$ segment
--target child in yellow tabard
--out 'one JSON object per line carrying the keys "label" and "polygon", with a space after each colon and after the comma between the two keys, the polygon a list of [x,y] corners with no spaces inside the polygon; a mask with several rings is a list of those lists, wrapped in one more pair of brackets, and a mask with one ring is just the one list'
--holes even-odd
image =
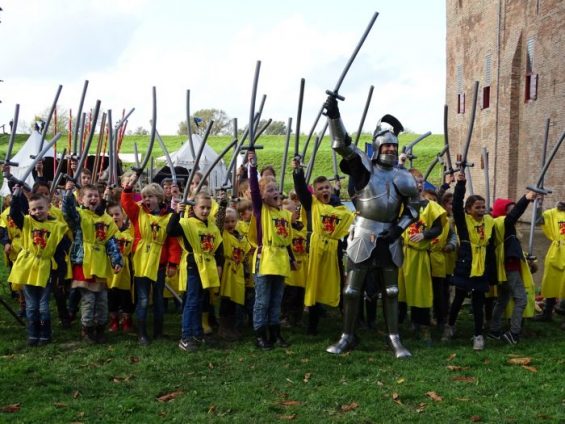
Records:
{"label": "child in yellow tabard", "polygon": [[282,309],[283,315],[287,318],[289,325],[294,326],[299,325],[301,321],[304,308],[304,296],[308,273],[307,231],[306,225],[300,219],[300,214],[301,208],[299,203],[286,198],[283,202],[283,208],[292,213],[292,241],[291,245],[296,264],[296,268],[291,270],[290,276],[285,281],[286,285],[283,298]]}
{"label": "child in yellow tabard", "polygon": [[284,279],[290,276],[291,265],[294,261],[291,248],[291,224],[292,218],[289,211],[281,209],[282,199],[276,182],[273,177],[263,177],[259,183],[257,173],[257,163],[254,151],[248,151],[248,171],[253,207],[253,216],[250,227],[249,236],[250,243],[257,247],[254,253],[255,297],[253,324],[256,335],[256,346],[260,349],[265,350],[272,349],[274,344],[282,347],[289,346],[281,334],[280,320],[281,306],[284,290]]}
{"label": "child in yellow tabard", "polygon": [[338,246],[339,240],[345,237],[354,218],[354,214],[344,206],[330,204],[332,197],[332,187],[328,179],[322,176],[316,178],[312,184],[313,194],[309,192],[302,168],[298,160],[292,160],[294,185],[295,190],[306,215],[307,232],[311,233],[308,245],[308,278],[305,290],[304,304],[309,308],[309,320],[307,333],[316,335],[319,318],[319,303],[335,307],[339,305],[341,288],[341,272],[338,256]]}
{"label": "child in yellow tabard", "polygon": [[26,200],[18,189],[13,197],[9,216],[21,231],[21,249],[13,265],[8,281],[17,286],[23,287],[26,303],[26,313],[28,328],[28,345],[33,346],[48,343],[51,339],[51,323],[49,309],[49,296],[52,285],[50,277],[53,260],[64,260],[65,250],[69,245],[65,246],[64,235],[67,229],[65,224],[49,215],[49,203],[47,198],[38,194],[32,195],[29,200],[29,215],[24,215],[28,208]]}
{"label": "child in yellow tabard", "polygon": [[446,240],[449,229],[446,211],[437,203],[424,197],[423,187],[424,181],[423,175],[418,169],[411,169],[410,172],[416,181],[420,197],[419,220],[411,224],[403,234],[404,262],[399,271],[399,301],[404,302],[411,307],[411,320],[419,337],[427,344],[431,344],[431,310],[433,303],[432,269],[430,255],[433,240],[437,238]]}
{"label": "child in yellow tabard", "polygon": [[74,185],[73,181],[67,181],[63,201],[62,210],[66,221],[73,233],[73,243],[71,249],[71,259],[73,274],[72,288],[80,288],[81,298],[81,319],[83,340],[89,343],[103,343],[105,339],[104,332],[108,319],[107,279],[121,270],[123,263],[118,244],[115,238],[118,228],[110,216],[106,213],[101,203],[100,195],[97,188],[88,184],[81,187],[79,191],[79,200],[81,207],[77,208],[76,200],[73,193]]}
{"label": "child in yellow tabard", "polygon": [[[0,215],[0,225],[1,241],[5,255],[7,268],[11,269],[21,249],[21,229],[15,224],[10,215],[11,206],[9,204],[2,212]],[[20,308],[19,315],[23,318],[25,315],[25,299],[22,289],[17,290],[10,281],[8,281],[11,290],[18,299]]]}
{"label": "child in yellow tabard", "polygon": [[545,299],[545,303],[543,313],[536,316],[536,320],[543,321],[552,321],[552,313],[556,303],[557,298],[565,299],[565,201],[559,201],[555,207],[544,211],[542,216],[543,220],[542,229],[545,235],[551,242],[544,261],[544,269],[541,287],[541,294]]}
{"label": "child in yellow tabard", "polygon": [[[253,309],[255,298],[254,284],[251,265],[255,247],[250,243],[250,250],[244,261],[245,295],[245,303],[243,308],[238,308],[238,326],[241,326],[244,322],[244,316],[247,316],[248,324],[251,328],[253,321]],[[237,202],[238,222],[237,220],[236,230],[249,242],[248,233],[249,235],[249,227],[253,212],[252,202],[246,198],[238,198]],[[244,180],[241,184],[249,186],[248,181]]]}
{"label": "child in yellow tabard", "polygon": [[125,334],[132,330],[132,314],[134,310],[134,306],[132,300],[132,282],[131,255],[133,244],[133,229],[130,225],[120,204],[110,203],[107,207],[107,213],[112,217],[118,229],[115,235],[122,256],[124,265],[121,271],[111,276],[108,280],[108,299],[110,320],[109,325],[109,331],[114,333],[118,331],[120,327]]}
{"label": "child in yellow tabard", "polygon": [[179,346],[181,350],[193,352],[203,343],[202,312],[203,304],[203,291],[220,287],[219,275],[221,271],[217,268],[216,255],[220,260],[222,249],[218,249],[223,241],[220,232],[213,220],[209,219],[212,207],[211,197],[206,192],[199,192],[194,199],[195,203],[188,217],[180,217],[185,213],[186,205],[179,203],[177,213],[173,213],[167,227],[167,232],[170,237],[182,237],[183,254],[186,258],[186,268],[182,266],[179,271],[180,275],[180,289],[185,291],[181,328],[182,332]]}

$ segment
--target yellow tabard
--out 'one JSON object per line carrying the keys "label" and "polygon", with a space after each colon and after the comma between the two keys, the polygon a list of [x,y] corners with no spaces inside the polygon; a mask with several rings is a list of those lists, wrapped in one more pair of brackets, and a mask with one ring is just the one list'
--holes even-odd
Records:
{"label": "yellow tabard", "polygon": [[[222,240],[220,232],[218,228],[213,222],[209,221],[208,224],[194,217],[184,218],[180,218],[180,224],[183,230],[184,235],[192,247],[194,259],[197,266],[202,286],[205,289],[220,286],[220,281],[217,269],[217,265],[214,255]],[[187,284],[187,279],[179,281],[180,290],[186,290]]]}
{"label": "yellow tabard", "polygon": [[545,210],[543,214],[544,223],[542,227],[544,234],[551,242],[544,261],[544,271],[542,280],[541,295],[547,298],[565,298],[565,211],[560,211],[556,208]]}
{"label": "yellow tabard", "polygon": [[89,279],[95,277],[104,278],[108,278],[112,276],[113,272],[110,261],[106,253],[106,245],[109,239],[117,233],[118,229],[112,218],[106,213],[99,215],[88,209],[76,209],[80,216],[80,221],[83,239],[84,257],[82,266],[85,278]]}
{"label": "yellow tabard", "polygon": [[[61,222],[65,225],[67,225],[63,214],[61,209],[55,206],[50,205],[49,214]],[[65,279],[72,279],[72,267],[69,252],[67,252],[65,256],[66,268],[66,274]],[[66,235],[72,242],[73,239],[72,229],[68,228]],[[57,269],[56,263],[52,260],[53,269]]]}
{"label": "yellow tabard", "polygon": [[[248,271],[248,275],[245,277],[245,281],[246,287],[254,287],[254,280],[252,276],[254,271],[251,266],[253,260],[253,256],[250,252],[245,258],[244,263],[244,267],[246,267]],[[255,249],[257,247],[252,245],[249,239],[249,235],[250,223],[239,219],[236,225],[236,230],[246,238],[250,246],[250,251]]]}
{"label": "yellow tabard", "polygon": [[224,230],[222,237],[223,239],[224,263],[222,271],[220,290],[220,295],[229,298],[237,304],[244,305],[245,299],[244,260],[251,247],[245,237],[241,235],[239,237]]}
{"label": "yellow tabard", "polygon": [[[280,209],[268,206],[263,203],[261,213],[262,243],[258,274],[263,275],[280,275],[286,277],[290,276],[290,263],[287,248],[291,243],[291,221],[292,215],[290,211]],[[250,223],[249,240],[252,246],[257,246],[256,223],[254,215]],[[258,250],[255,250],[253,260],[252,269],[255,270],[257,262]]]}
{"label": "yellow tabard", "polygon": [[312,195],[312,207],[311,211],[312,223],[312,232],[309,247],[308,280],[306,284],[304,305],[310,306],[320,303],[335,307],[339,304],[341,282],[338,261],[338,241],[347,235],[355,215],[344,206],[336,207],[320,202]]}
{"label": "yellow tabard", "polygon": [[485,264],[487,247],[494,227],[494,219],[489,215],[485,215],[482,220],[476,221],[471,215],[466,213],[465,216],[467,230],[468,230],[472,254],[472,260],[470,277],[479,277],[484,275],[485,271]]}
{"label": "yellow tabard", "polygon": [[27,215],[24,218],[24,224],[22,230],[22,247],[13,266],[8,280],[15,285],[28,285],[44,287],[47,285],[52,267],[51,262],[59,243],[62,239],[67,229],[66,225],[55,219],[49,219],[43,222],[39,222]]}
{"label": "yellow tabard", "polygon": [[134,234],[133,226],[130,226],[122,231],[118,231],[114,236],[118,243],[123,260],[123,266],[120,272],[116,274],[113,273],[108,279],[108,288],[115,288],[125,290],[131,290],[131,277],[130,260],[129,260],[133,246]]}
{"label": "yellow tabard", "polygon": [[442,231],[440,235],[432,240],[430,244],[430,250],[431,272],[432,277],[445,278],[447,274],[447,259],[446,252],[442,251],[446,247],[450,229],[448,219],[446,218],[444,223],[442,223]]}
{"label": "yellow tabard", "polygon": [[141,237],[136,247],[136,250],[133,255],[134,277],[145,277],[155,282],[157,278],[162,249],[167,237],[166,230],[171,214],[161,215],[153,215],[145,211],[143,207],[139,207],[138,224]]}
{"label": "yellow tabard", "polygon": [[431,264],[429,250],[431,247],[431,241],[425,239],[419,242],[414,242],[410,241],[410,237],[423,232],[431,227],[437,218],[441,218],[442,226],[447,226],[447,217],[446,212],[440,205],[433,201],[429,201],[425,207],[420,209],[419,217],[417,222],[412,223],[402,235],[404,244],[404,262],[398,273],[403,275],[399,280],[399,300],[404,301],[410,306],[425,308],[430,308],[433,304],[433,297]]}
{"label": "yellow tabard", "polygon": [[301,287],[305,288],[308,274],[308,263],[307,240],[307,229],[305,225],[300,231],[292,227],[292,237],[291,246],[297,266],[297,270],[291,270],[290,276],[286,278],[285,283],[290,286]]}
{"label": "yellow tabard", "polygon": [[16,225],[12,219],[9,215],[10,211],[9,207],[4,210],[0,216],[0,226],[6,228],[8,232],[8,236],[10,240],[11,247],[8,259],[13,263],[16,259],[18,255],[22,248],[21,231]]}

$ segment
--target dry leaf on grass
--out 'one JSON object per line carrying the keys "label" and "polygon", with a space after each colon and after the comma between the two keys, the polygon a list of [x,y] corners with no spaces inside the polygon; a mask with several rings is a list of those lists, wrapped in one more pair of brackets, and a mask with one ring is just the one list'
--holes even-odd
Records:
{"label": "dry leaf on grass", "polygon": [[179,390],[167,393],[157,397],[156,400],[162,403],[170,402],[179,396],[183,394],[183,392]]}
{"label": "dry leaf on grass", "polygon": [[209,414],[215,414],[217,408],[216,405],[212,404],[209,406],[208,413]]}
{"label": "dry leaf on grass", "polygon": [[438,394],[434,391],[428,391],[430,392],[426,392],[426,396],[435,401],[439,402],[443,401],[443,397]]}
{"label": "dry leaf on grass", "polygon": [[72,395],[73,399],[75,399],[79,398],[80,394],[81,393],[77,390],[75,390]]}
{"label": "dry leaf on grass", "polygon": [[397,385],[398,384],[401,384],[405,382],[405,378],[402,377],[396,380]]}
{"label": "dry leaf on grass", "polygon": [[279,403],[283,406],[297,406],[302,405],[302,403],[301,401],[293,400],[285,400]]}
{"label": "dry leaf on grass", "polygon": [[277,417],[281,420],[294,420],[297,416],[297,414],[292,414],[290,415],[280,415]]}
{"label": "dry leaf on grass", "polygon": [[14,403],[16,404],[11,404],[0,407],[0,412],[9,413],[15,413],[20,411],[21,409],[21,403]]}
{"label": "dry leaf on grass", "polygon": [[115,383],[127,382],[135,378],[133,375],[126,375],[124,376],[114,376],[112,380]]}
{"label": "dry leaf on grass", "polygon": [[140,358],[137,356],[130,356],[130,363],[132,364],[136,364],[140,362]]}
{"label": "dry leaf on grass", "polygon": [[479,416],[475,415],[473,416],[471,416],[470,419],[472,422],[479,422],[483,419]]}
{"label": "dry leaf on grass", "polygon": [[208,364],[208,368],[211,369],[215,368],[214,367],[214,366],[210,361]]}
{"label": "dry leaf on grass", "polygon": [[468,382],[470,383],[475,382],[475,378],[471,376],[456,376],[452,378],[453,381]]}
{"label": "dry leaf on grass", "polygon": [[467,401],[471,400],[468,398],[458,397],[454,398],[459,401]]}
{"label": "dry leaf on grass", "polygon": [[452,353],[452,355],[451,353],[447,359],[449,361],[453,360],[457,356],[456,353]]}
{"label": "dry leaf on grass", "polygon": [[417,409],[416,407],[416,412],[420,413],[424,412],[425,408],[426,408],[427,404],[423,402],[421,402],[420,404],[419,402]]}
{"label": "dry leaf on grass", "polygon": [[311,377],[311,373],[305,373],[303,381],[304,383],[308,383]]}
{"label": "dry leaf on grass", "polygon": [[448,365],[447,368],[450,371],[458,371],[467,370],[470,368],[468,367],[458,366],[452,365]]}
{"label": "dry leaf on grass", "polygon": [[341,408],[340,408],[342,412],[348,412],[353,410],[359,407],[358,403],[354,402],[351,402],[353,403],[342,405],[341,404]]}
{"label": "dry leaf on grass", "polygon": [[537,368],[531,366],[523,365],[522,364],[522,368],[523,368],[531,372],[535,372],[534,373],[538,371]]}
{"label": "dry leaf on grass", "polygon": [[397,392],[393,392],[392,394],[392,398],[394,402],[400,405],[402,404],[399,394]]}
{"label": "dry leaf on grass", "polygon": [[57,408],[66,408],[67,406],[68,405],[62,402],[55,402],[54,405]]}
{"label": "dry leaf on grass", "polygon": [[510,358],[508,361],[509,364],[514,365],[530,365],[532,361],[533,360],[529,357],[517,357],[515,358]]}

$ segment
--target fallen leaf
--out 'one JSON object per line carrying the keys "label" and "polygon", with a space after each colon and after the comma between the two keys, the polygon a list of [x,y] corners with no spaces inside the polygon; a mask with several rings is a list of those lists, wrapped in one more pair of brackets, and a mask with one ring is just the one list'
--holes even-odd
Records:
{"label": "fallen leaf", "polygon": [[302,359],[301,360],[302,363],[307,363],[309,362],[309,358],[304,358]]}
{"label": "fallen leaf", "polygon": [[373,357],[369,357],[368,360],[368,362],[374,362],[374,358]]}
{"label": "fallen leaf", "polygon": [[430,392],[426,392],[426,396],[435,401],[439,402],[443,401],[443,397],[438,394],[434,391],[428,391]]}
{"label": "fallen leaf", "polygon": [[56,408],[65,408],[68,406],[65,403],[61,402],[55,402],[54,405]]}
{"label": "fallen leaf", "polygon": [[277,417],[281,420],[294,420],[297,416],[297,414],[292,414],[290,415],[280,415]]}
{"label": "fallen leaf", "polygon": [[112,381],[115,383],[127,382],[134,378],[134,376],[132,375],[127,375],[123,376],[114,376]]}
{"label": "fallen leaf", "polygon": [[396,380],[397,385],[398,384],[401,384],[405,382],[405,378],[402,377]]}
{"label": "fallen leaf", "polygon": [[486,364],[490,364],[490,360],[487,358],[485,358],[483,362],[483,364],[488,365]]}
{"label": "fallen leaf", "polygon": [[298,406],[302,404],[302,402],[301,401],[293,400],[286,400],[279,403],[283,406]]}
{"label": "fallen leaf", "polygon": [[294,384],[294,383],[291,379],[287,378],[286,379],[289,383]]}
{"label": "fallen leaf", "polygon": [[425,409],[427,405],[426,403],[422,402],[423,403],[419,403],[417,408],[416,409],[417,412],[420,413],[424,412]]}
{"label": "fallen leaf", "polygon": [[533,360],[529,357],[518,357],[516,358],[510,358],[508,361],[509,364],[516,365],[530,365],[532,361]]}
{"label": "fallen leaf", "polygon": [[0,407],[0,412],[9,413],[15,413],[20,411],[21,407],[21,403],[14,403],[16,404],[11,404]]}
{"label": "fallen leaf", "polygon": [[471,376],[456,376],[452,378],[453,381],[468,382],[470,383],[475,382],[475,378]]}
{"label": "fallen leaf", "polygon": [[208,368],[211,369],[215,368],[214,367],[214,366],[210,361],[208,364]]}
{"label": "fallen leaf", "polygon": [[140,362],[140,358],[136,356],[131,356],[130,359],[130,363],[132,364],[136,364]]}
{"label": "fallen leaf", "polygon": [[244,358],[243,360],[243,357],[241,357],[237,360],[240,362],[243,362]]}
{"label": "fallen leaf", "polygon": [[470,419],[473,422],[480,422],[482,420],[480,416],[474,415],[475,416],[471,416]]}
{"label": "fallen leaf", "polygon": [[531,372],[535,372],[534,373],[538,371],[537,368],[531,366],[523,365],[522,364],[522,368],[523,368]]}
{"label": "fallen leaf", "polygon": [[452,353],[452,355],[451,353],[447,359],[449,361],[453,360],[457,356],[456,353]]}
{"label": "fallen leaf", "polygon": [[468,370],[469,368],[470,367],[465,367],[452,365],[448,365],[447,368],[450,371],[457,371]]}
{"label": "fallen leaf", "polygon": [[208,414],[215,414],[217,408],[216,405],[212,404],[211,404],[208,410]]}
{"label": "fallen leaf", "polygon": [[399,394],[397,392],[393,392],[392,394],[392,398],[394,402],[400,405],[402,404]]}
{"label": "fallen leaf", "polygon": [[311,373],[305,373],[303,381],[305,382],[303,383],[308,383],[311,377]]}
{"label": "fallen leaf", "polygon": [[382,387],[383,385],[384,387],[384,383],[380,382],[382,381],[377,381],[376,383],[377,385]]}
{"label": "fallen leaf", "polygon": [[179,390],[177,391],[175,391],[167,393],[157,397],[157,401],[164,403],[169,402],[173,400],[179,396],[183,394],[183,392]]}
{"label": "fallen leaf", "polygon": [[73,399],[75,399],[79,398],[80,394],[81,393],[77,390],[75,391],[74,391],[72,395]]}
{"label": "fallen leaf", "polygon": [[459,401],[468,401],[471,399],[467,398],[456,397],[455,399]]}
{"label": "fallen leaf", "polygon": [[289,349],[285,350],[285,353],[288,355],[294,355],[295,353],[295,352]]}
{"label": "fallen leaf", "polygon": [[342,412],[348,412],[353,410],[359,407],[358,403],[354,402],[351,402],[353,403],[342,405],[341,404],[341,408],[340,408]]}

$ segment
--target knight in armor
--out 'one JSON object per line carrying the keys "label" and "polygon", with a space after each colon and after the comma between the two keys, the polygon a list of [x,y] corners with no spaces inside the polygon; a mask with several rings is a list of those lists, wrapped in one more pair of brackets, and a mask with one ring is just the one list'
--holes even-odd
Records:
{"label": "knight in armor", "polygon": [[329,96],[324,106],[333,141],[332,148],[343,158],[339,165],[342,171],[349,175],[352,198],[357,210],[357,215],[350,231],[347,250],[348,262],[347,280],[343,292],[343,309],[344,317],[343,332],[338,342],[327,348],[328,353],[340,354],[352,349],[359,343],[355,332],[363,286],[367,275],[374,275],[383,299],[384,315],[388,332],[388,341],[397,358],[411,357],[410,353],[401,343],[398,330],[398,268],[402,265],[403,259],[401,235],[408,226],[418,218],[418,191],[416,183],[412,175],[402,167],[397,167],[398,153],[398,135],[403,129],[402,124],[393,116],[385,115],[378,123],[373,136],[373,151],[371,158],[354,145],[343,124],[335,97]]}

